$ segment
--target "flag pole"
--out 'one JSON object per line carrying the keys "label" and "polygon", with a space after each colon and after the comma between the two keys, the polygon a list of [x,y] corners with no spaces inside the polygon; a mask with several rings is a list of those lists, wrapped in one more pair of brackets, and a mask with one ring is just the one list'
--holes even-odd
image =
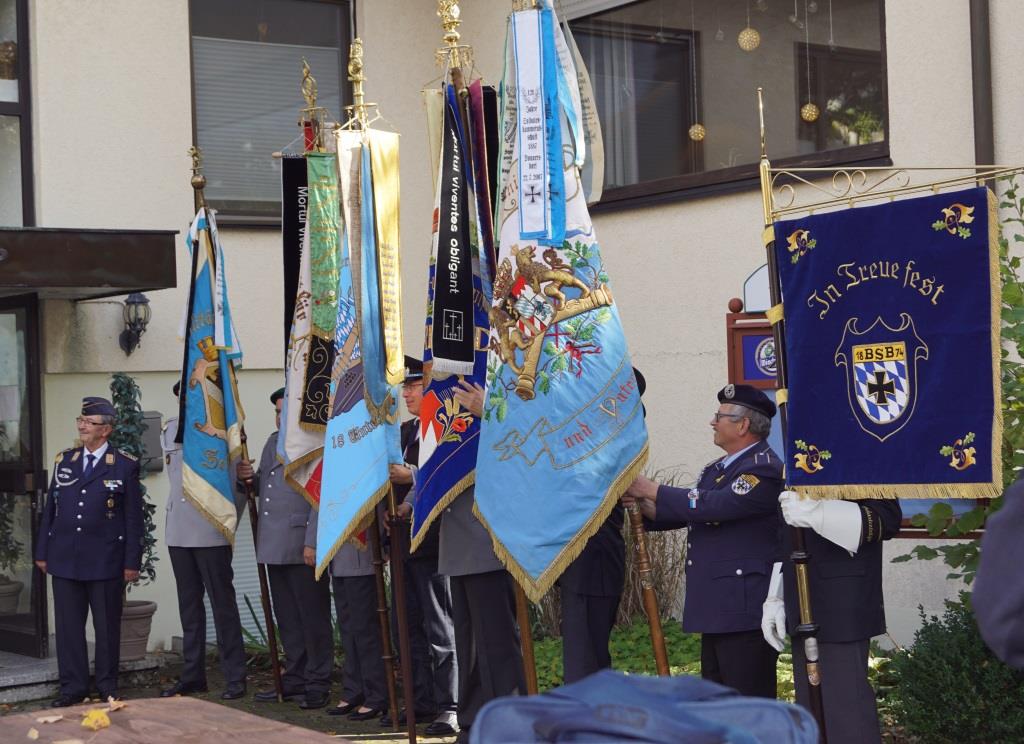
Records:
{"label": "flag pole", "polygon": [[[266,627],[266,634],[275,688],[279,702],[283,702],[283,682],[276,635],[270,598],[266,566],[262,563],[257,562],[261,601]],[[196,210],[206,207],[203,190],[206,184],[205,176],[201,172],[201,151],[196,145],[187,150],[192,159],[192,171],[191,184],[194,190]],[[252,479],[246,479],[243,483],[245,491],[255,549],[258,532],[258,509]],[[215,246],[210,228],[210,218],[207,212],[206,230],[208,243],[213,251],[211,262],[216,260]],[[241,432],[241,457],[248,462],[247,436],[243,425]],[[234,376],[233,363],[229,361],[230,374]],[[234,387],[236,382],[232,379],[226,382]]]}
{"label": "flag pole", "polygon": [[[472,140],[470,133],[467,107],[468,91],[462,67],[473,67],[473,51],[471,46],[459,43],[460,37],[459,27],[461,23],[458,0],[437,0],[437,14],[440,18],[444,32],[443,38],[444,46],[436,51],[436,62],[448,68],[451,84],[455,88],[459,105],[459,115],[465,135],[465,147],[469,157],[466,161],[472,163]],[[527,599],[518,581],[514,583],[517,622],[519,626],[525,680],[528,694],[537,694],[538,688],[534,648]]]}
{"label": "flag pole", "polygon": [[[771,170],[770,163],[766,153],[766,133],[764,117],[763,89],[759,87],[757,91],[760,132],[760,158],[759,169],[764,225],[762,240],[766,248],[771,308],[767,314],[772,321],[777,367],[777,401],[783,438],[785,440],[788,426],[788,375],[782,298],[778,267],[774,247]],[[790,527],[794,550],[790,557],[794,564],[799,610],[799,623],[793,635],[793,641],[803,643],[811,711],[818,723],[823,744],[827,741],[817,639],[819,627],[814,621],[811,607],[808,565],[810,557],[806,548],[804,529],[795,527]]]}
{"label": "flag pole", "polygon": [[652,646],[655,658],[657,674],[661,676],[670,676],[670,670],[658,603],[651,576],[652,571],[649,552],[647,548],[646,535],[639,504],[633,503],[627,509],[635,554],[635,566],[640,583],[643,602],[648,621]]}
{"label": "flag pole", "polygon": [[[399,656],[403,680],[402,686],[406,712],[406,732],[409,744],[415,744],[417,736],[413,694],[413,676],[406,596],[404,562],[408,552],[408,522],[398,516],[393,486],[389,481],[387,492],[388,521],[391,552],[392,596],[395,608],[398,630]],[[389,668],[388,680],[392,725],[394,731],[399,731],[399,717],[393,648],[391,641],[383,574],[383,557],[378,536],[375,546],[375,567],[377,571],[378,598],[384,654]],[[348,79],[352,84],[353,104],[344,108],[349,112],[352,126],[365,133],[369,125],[368,111],[377,105],[365,102],[364,86],[365,80],[362,40],[357,38],[351,43],[348,67]],[[375,511],[375,529],[379,521]]]}

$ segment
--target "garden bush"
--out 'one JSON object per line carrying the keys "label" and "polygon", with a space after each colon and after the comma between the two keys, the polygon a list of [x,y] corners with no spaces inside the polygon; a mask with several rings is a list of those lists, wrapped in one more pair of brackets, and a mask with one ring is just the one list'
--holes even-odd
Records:
{"label": "garden bush", "polygon": [[931,744],[1024,742],[1024,676],[999,661],[985,645],[978,631],[967,595],[962,593],[959,602],[948,602],[943,618],[927,617],[921,609],[922,625],[915,635],[914,647],[893,653],[888,668],[895,677],[895,685],[889,696],[892,712],[907,733]]}

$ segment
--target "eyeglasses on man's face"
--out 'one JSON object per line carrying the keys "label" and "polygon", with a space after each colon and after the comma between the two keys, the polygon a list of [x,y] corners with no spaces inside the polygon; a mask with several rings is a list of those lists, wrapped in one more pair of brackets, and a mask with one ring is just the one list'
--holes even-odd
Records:
{"label": "eyeglasses on man's face", "polygon": [[76,424],[83,425],[96,426],[100,426],[107,425],[103,422],[99,421],[94,421],[80,416],[75,418]]}
{"label": "eyeglasses on man's face", "polygon": [[735,421],[745,418],[744,414],[738,414],[722,412],[717,412],[713,414],[714,420],[717,424],[721,419],[726,418]]}

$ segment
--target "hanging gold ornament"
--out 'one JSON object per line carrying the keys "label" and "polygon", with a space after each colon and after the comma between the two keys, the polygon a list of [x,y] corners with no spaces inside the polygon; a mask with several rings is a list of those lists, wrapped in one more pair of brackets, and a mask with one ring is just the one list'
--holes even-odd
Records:
{"label": "hanging gold ornament", "polygon": [[806,122],[810,123],[814,122],[819,118],[820,110],[818,106],[811,102],[807,102],[801,107],[800,112],[801,119]]}
{"label": "hanging gold ornament", "polygon": [[696,142],[702,141],[706,135],[706,129],[701,123],[695,123],[689,128],[688,133],[690,139]]}
{"label": "hanging gold ornament", "polygon": [[751,52],[759,47],[761,40],[761,36],[757,30],[748,26],[739,33],[737,40],[739,47],[746,52]]}

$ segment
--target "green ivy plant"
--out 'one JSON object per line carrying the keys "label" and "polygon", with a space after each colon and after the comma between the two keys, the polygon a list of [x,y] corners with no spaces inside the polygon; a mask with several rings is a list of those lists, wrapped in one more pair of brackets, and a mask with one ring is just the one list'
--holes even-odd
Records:
{"label": "green ivy plant", "polygon": [[[1001,337],[1002,343],[1000,368],[1002,389],[1003,427],[1002,456],[1004,489],[1013,483],[1024,464],[1024,365],[1019,360],[1024,358],[1024,281],[1020,273],[1022,260],[1019,254],[1024,248],[1024,200],[1016,174],[998,179],[999,207],[1003,212],[999,241],[999,254],[1001,282]],[[931,537],[961,538],[982,527],[987,517],[1002,506],[1001,496],[984,506],[979,505],[957,517],[948,503],[942,502],[935,504],[928,513],[915,515],[912,519],[914,526],[925,528]],[[894,558],[892,562],[904,562],[912,559],[929,560],[940,557],[951,570],[946,577],[952,579],[962,579],[968,584],[973,582],[980,556],[980,539],[963,539],[952,545],[933,547],[922,545],[916,547],[908,554]]]}
{"label": "green ivy plant", "polygon": [[[141,391],[133,378],[125,373],[113,373],[110,387],[113,405],[117,413],[117,418],[112,435],[109,440],[110,445],[138,458],[140,463],[140,480],[144,480],[147,473],[143,458],[144,453],[143,434],[146,427],[141,404]],[[157,507],[150,501],[144,483],[139,483],[143,504],[143,547],[142,562],[139,579],[129,585],[128,590],[133,586],[144,586],[154,581],[156,577],[155,564],[159,559],[156,553],[156,544],[154,515]]]}

